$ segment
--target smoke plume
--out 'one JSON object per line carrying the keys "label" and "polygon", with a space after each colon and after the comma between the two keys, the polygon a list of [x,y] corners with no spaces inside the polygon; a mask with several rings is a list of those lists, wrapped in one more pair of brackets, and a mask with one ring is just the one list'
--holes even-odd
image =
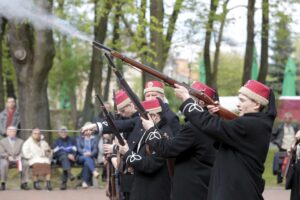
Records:
{"label": "smoke plume", "polygon": [[55,29],[61,32],[61,33],[69,35],[91,43],[93,41],[92,37],[85,34],[79,31],[73,26],[66,21],[59,18],[49,13],[45,10],[38,6],[38,4],[31,0],[0,0],[0,16],[4,17],[8,20],[14,22],[20,23],[25,22],[30,22],[35,28],[40,30],[45,29]]}

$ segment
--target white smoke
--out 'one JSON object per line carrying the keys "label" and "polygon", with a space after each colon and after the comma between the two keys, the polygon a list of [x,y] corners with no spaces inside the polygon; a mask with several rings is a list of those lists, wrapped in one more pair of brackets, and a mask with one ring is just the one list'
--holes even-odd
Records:
{"label": "white smoke", "polygon": [[55,29],[61,32],[61,33],[76,37],[82,40],[92,43],[93,40],[91,36],[85,34],[79,31],[73,26],[66,21],[48,13],[47,11],[40,7],[32,0],[0,0],[0,15],[6,18],[7,20],[20,23],[28,21],[37,29],[41,30],[44,29]]}

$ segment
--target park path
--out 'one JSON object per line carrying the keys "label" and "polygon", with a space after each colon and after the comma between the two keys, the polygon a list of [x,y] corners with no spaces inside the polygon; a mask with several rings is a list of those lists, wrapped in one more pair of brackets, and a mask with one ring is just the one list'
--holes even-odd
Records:
{"label": "park path", "polygon": [[[0,199],[3,200],[105,200],[109,199],[105,195],[105,190],[103,189],[89,188],[91,189],[85,189],[69,190],[61,191],[57,189],[50,192],[45,190],[39,191],[32,190],[28,191],[24,191],[13,189],[4,191],[0,191]],[[265,190],[263,195],[266,200],[289,200],[290,190],[285,190],[281,188],[271,188]]]}

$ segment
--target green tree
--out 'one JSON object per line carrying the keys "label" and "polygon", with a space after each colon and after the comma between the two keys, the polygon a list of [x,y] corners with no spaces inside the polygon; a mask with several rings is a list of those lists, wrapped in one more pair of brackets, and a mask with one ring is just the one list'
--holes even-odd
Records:
{"label": "green tree", "polygon": [[[86,88],[86,91],[83,111],[82,113],[83,121],[89,121],[93,118],[93,113],[92,94],[93,90],[98,94],[102,94],[103,67],[103,59],[102,52],[94,48],[93,47],[92,53],[92,57],[90,67],[90,71],[88,79],[88,84]],[[108,23],[109,15],[111,11],[113,1],[107,0],[102,1],[98,0],[93,0],[94,6],[94,39],[99,42],[103,44],[106,38],[107,32]]]}
{"label": "green tree", "polygon": [[262,3],[262,18],[261,37],[261,53],[260,64],[260,68],[258,76],[258,81],[264,83],[266,82],[266,78],[269,66],[268,60],[269,58],[269,14],[269,6],[270,8],[269,0],[263,0]]}
{"label": "green tree", "polygon": [[[150,6],[147,5],[148,1],[144,0],[139,1],[132,1],[126,5],[126,9],[123,9],[129,12],[123,13],[122,21],[123,21],[129,36],[130,36],[133,41],[130,45],[129,50],[136,52],[139,58],[141,58],[141,62],[149,65],[161,71],[162,71],[165,65],[168,55],[171,44],[172,39],[175,29],[176,22],[181,9],[182,8],[183,0],[176,0],[172,7],[172,11],[171,15],[166,15],[164,7],[163,0],[158,0],[150,1]],[[147,9],[149,6],[150,17],[150,21],[146,18]],[[133,18],[128,16],[136,16],[137,20],[133,20],[127,21]],[[139,2],[139,7],[134,6]],[[149,29],[149,35],[146,33]]]}
{"label": "green tree", "polygon": [[[59,102],[63,103],[63,108],[67,103],[70,107],[71,115],[71,122],[61,122],[70,127],[76,128],[77,117],[77,107],[78,95],[76,93],[81,85],[88,75],[88,69],[91,46],[84,42],[73,39],[59,32],[55,32],[55,42],[56,54],[53,67],[49,75],[49,87],[50,101],[52,108],[56,108],[55,103]],[[75,7],[80,6],[84,3],[81,1],[76,1],[58,0],[54,9],[55,15],[75,25],[81,30],[85,32],[89,31],[84,27],[92,24],[87,18],[85,12],[79,13],[75,13],[71,10]]]}
{"label": "green tree", "polygon": [[211,0],[210,3],[210,8],[206,25],[206,29],[204,47],[203,53],[204,55],[204,60],[206,75],[206,83],[207,85],[215,87],[215,86],[212,79],[213,76],[212,67],[210,56],[211,36],[212,38],[213,29],[213,25],[215,20],[216,12],[217,9],[219,4],[219,0]]}
{"label": "green tree", "polygon": [[276,93],[278,95],[282,93],[282,87],[284,71],[285,64],[287,63],[288,58],[292,53],[294,50],[291,39],[291,33],[289,25],[291,21],[291,18],[283,12],[278,12],[276,16],[277,20],[274,27],[275,27],[275,31],[274,36],[272,42],[271,48],[273,52],[273,55],[271,55],[271,63],[269,67],[269,82]]}
{"label": "green tree", "polygon": [[251,78],[251,72],[253,55],[254,41],[254,30],[255,22],[254,24],[255,5],[255,0],[248,0],[247,13],[247,33],[246,48],[244,60],[244,67],[242,80],[242,84],[243,84],[248,80]]}
{"label": "green tree", "polygon": [[0,17],[0,110],[1,110],[5,107],[4,103],[4,99],[5,93],[4,94],[3,75],[3,39],[5,31],[6,24],[6,20],[4,18]]}
{"label": "green tree", "polygon": [[217,89],[218,89],[219,96],[236,96],[237,92],[241,85],[240,86],[240,81],[242,77],[242,71],[243,59],[242,55],[239,54],[234,52],[222,52],[220,56],[220,68],[218,78],[218,85]]}

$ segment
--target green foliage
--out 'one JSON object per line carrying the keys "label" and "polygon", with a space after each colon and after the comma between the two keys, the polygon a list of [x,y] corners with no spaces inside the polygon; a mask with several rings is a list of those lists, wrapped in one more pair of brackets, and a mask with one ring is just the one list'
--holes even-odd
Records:
{"label": "green foliage", "polygon": [[300,79],[300,73],[299,75],[300,69],[300,60],[299,56],[296,55],[300,55],[300,37],[298,37],[295,42],[295,50],[294,55],[296,56],[294,56],[297,68],[297,72],[299,73],[296,73],[296,91],[299,95],[300,93],[300,89],[299,85],[300,85],[299,83]]}
{"label": "green foliage", "polygon": [[272,168],[274,155],[276,151],[275,149],[270,149],[268,153],[267,158],[264,165],[265,166],[265,170],[263,174],[263,178],[266,182],[266,187],[270,187],[278,185],[277,184],[277,180],[275,175],[273,175],[273,173]]}
{"label": "green foliage", "polygon": [[276,94],[278,95],[282,93],[282,87],[284,72],[284,68],[287,62],[288,58],[292,53],[294,50],[293,45],[291,39],[291,33],[289,25],[292,19],[283,12],[278,12],[276,16],[278,20],[275,24],[275,36],[273,41],[272,42],[271,48],[273,52],[273,55],[271,56],[272,62],[269,67],[269,79],[267,79],[268,82],[271,86]]}
{"label": "green foliage", "polygon": [[232,53],[226,52],[228,53],[223,53],[220,55],[220,59],[218,77],[217,84],[218,82],[218,90],[219,96],[233,96],[237,95],[237,92],[241,85],[240,86],[240,81],[242,76],[243,66],[243,55],[234,52]]}
{"label": "green foliage", "polygon": [[58,51],[59,55],[56,56],[54,60],[54,65],[49,75],[49,87],[50,99],[54,102],[61,101],[60,97],[65,96],[69,96],[72,90],[74,90],[79,87],[88,75],[90,58],[89,52],[90,50],[89,46],[84,45],[79,42],[75,42],[69,41],[65,45],[61,51]]}
{"label": "green foliage", "polygon": [[[4,82],[5,85],[5,80],[11,80],[13,82],[14,86],[15,87],[17,86],[16,81],[17,81],[16,76],[16,72],[15,72],[13,64],[11,58],[8,45],[6,42],[2,42],[2,55],[3,69],[2,74]],[[3,91],[6,93],[6,90]],[[17,88],[14,89],[16,90]]]}
{"label": "green foliage", "polygon": [[174,93],[174,89],[171,87],[165,86],[165,95],[169,102],[169,103],[171,110],[175,112],[176,113],[179,109],[180,106],[182,102],[176,98],[175,94]]}
{"label": "green foliage", "polygon": [[[89,68],[91,53],[91,46],[87,44],[76,39],[73,39],[58,32],[54,32],[55,45],[56,51],[56,55],[54,59],[53,67],[49,74],[49,93],[50,107],[57,108],[56,102],[60,102],[64,107],[69,104],[70,94],[74,93],[88,77]],[[80,12],[77,10],[75,8],[84,4],[83,0],[70,1],[72,0],[64,0],[66,1],[61,1],[54,5],[54,11],[56,15],[72,24],[80,30],[86,33],[90,34],[91,30],[90,28],[93,22],[88,19],[88,8],[84,11]]]}

